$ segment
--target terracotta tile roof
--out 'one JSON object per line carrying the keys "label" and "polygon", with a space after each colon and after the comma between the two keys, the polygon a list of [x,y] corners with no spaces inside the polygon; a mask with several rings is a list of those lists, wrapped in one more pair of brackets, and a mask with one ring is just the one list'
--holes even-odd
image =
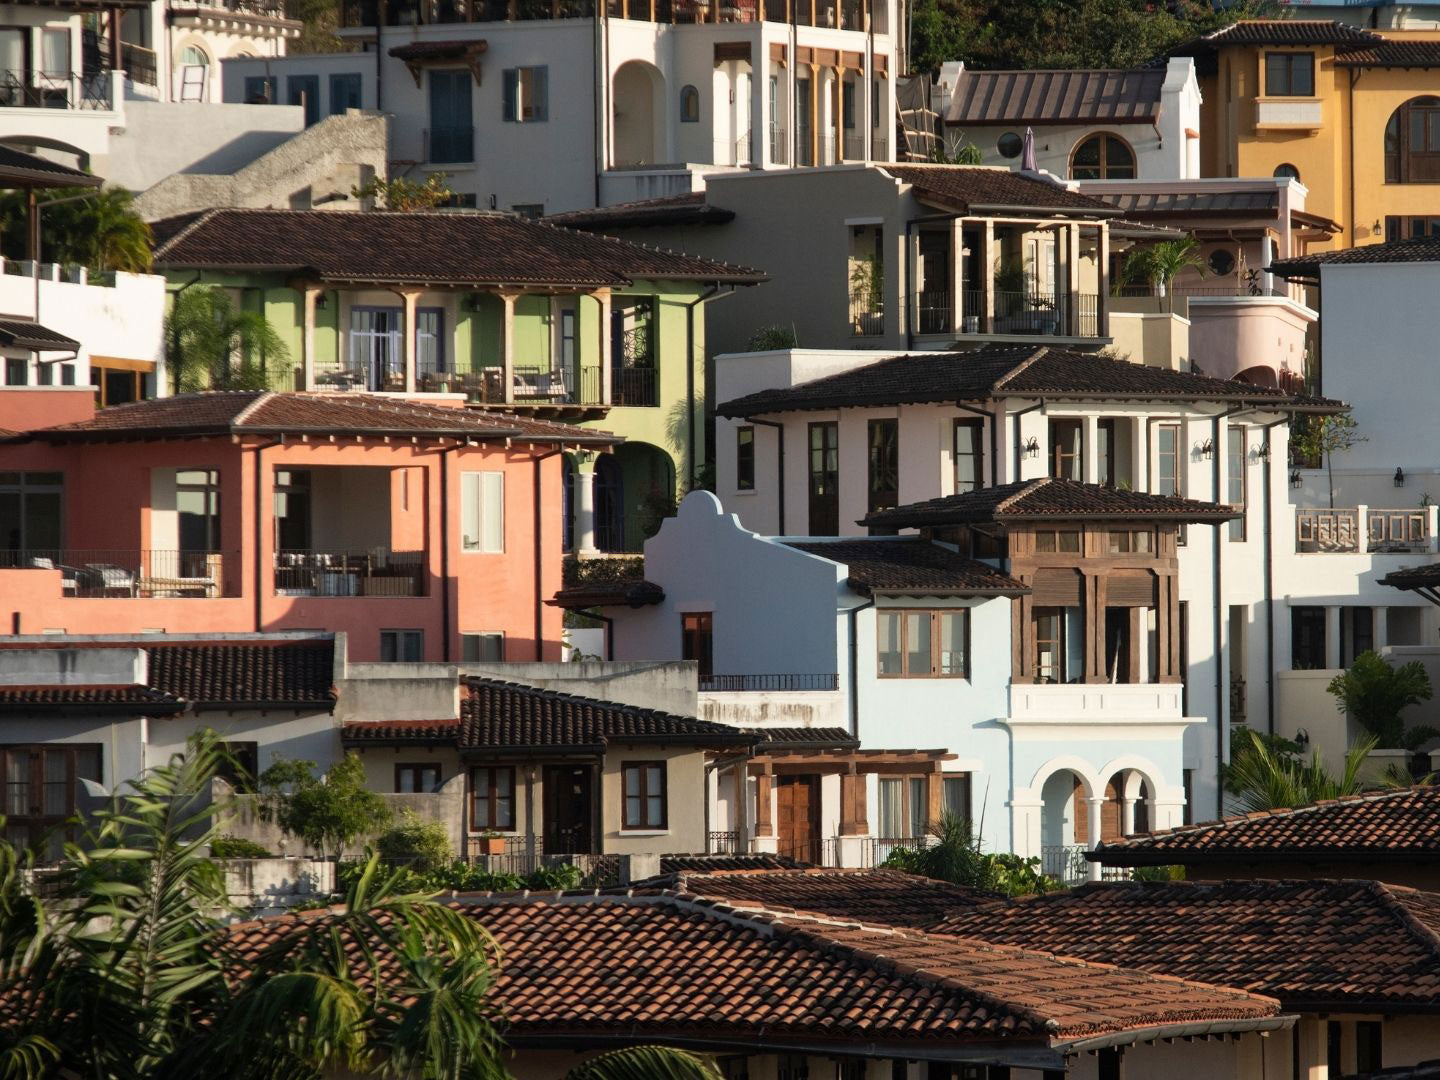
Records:
{"label": "terracotta tile roof", "polygon": [[1076,217],[1115,217],[1118,212],[1106,203],[1078,193],[1050,180],[1017,172],[1003,167],[884,163],[879,167],[903,183],[912,185],[919,196],[943,203],[961,212],[982,214],[988,210],[1017,209],[1027,211],[1061,212]]}
{"label": "terracotta tile roof", "polygon": [[964,937],[1008,944],[1039,944],[1055,952],[1178,977],[1237,987],[1278,998],[1286,1009],[1352,1011],[1411,1009],[1440,1012],[1440,895],[1368,881],[1250,881],[1098,884],[1061,893],[985,905],[953,913],[934,929]]}
{"label": "terracotta tile roof", "polygon": [[1301,19],[1256,19],[1238,21],[1171,50],[1171,55],[1187,55],[1211,51],[1224,46],[1305,45],[1335,45],[1337,49],[1362,47],[1382,42],[1383,38],[1374,32],[1333,20]]}
{"label": "terracotta tile roof", "polygon": [[103,185],[103,178],[57,163],[39,155],[26,152],[7,146],[0,146],[0,187],[9,188],[97,188]]}
{"label": "terracotta tile roof", "polygon": [[987,400],[1009,396],[1040,397],[1059,400],[1235,401],[1289,408],[1309,407],[1309,402],[1272,388],[1148,366],[1089,353],[1025,344],[994,346],[968,352],[929,352],[896,356],[811,381],[756,392],[718,405],[718,415],[735,418],[790,411]]}
{"label": "terracotta tile roof", "polygon": [[1165,70],[1157,67],[1127,70],[1101,69],[1027,71],[964,71],[959,78],[944,122],[957,126],[1101,123],[1150,123],[1158,118]]}
{"label": "terracotta tile roof", "polygon": [[[556,1045],[556,1040],[732,1040],[771,1046],[802,1042],[839,1047],[924,1041],[928,1057],[983,1049],[1001,1063],[1034,1051],[1072,1052],[1096,1045],[1220,1030],[1255,1030],[1288,1026],[1274,1000],[1237,991],[941,935],[803,916],[735,910],[726,905],[678,897],[522,896],[508,895],[462,897],[462,908],[491,932],[504,960],[493,992],[511,1045]],[[241,963],[292,931],[297,918],[326,918],[321,914],[271,918],[230,927],[230,941]]]}
{"label": "terracotta tile roof", "polygon": [[1433,858],[1440,855],[1440,786],[1433,785],[1347,796],[1296,809],[1265,811],[1149,833],[1103,843],[1096,849],[1095,860],[1108,865],[1150,865],[1245,859],[1333,860],[1347,858],[1367,860]]}
{"label": "terracotta tile roof", "polygon": [[50,710],[80,709],[85,711],[117,708],[124,711],[169,713],[183,710],[185,704],[172,694],[146,686],[37,684],[33,685],[0,685],[0,713],[12,710],[27,712],[39,709]]}
{"label": "terracotta tile roof", "polygon": [[791,751],[810,748],[854,749],[859,747],[860,741],[845,728],[837,727],[755,727],[744,729],[757,739],[756,754],[778,751]]}
{"label": "terracotta tile roof", "polygon": [[633,890],[671,890],[698,897],[721,900],[737,908],[756,907],[773,911],[802,911],[867,923],[901,927],[928,928],[959,909],[969,908],[982,901],[998,899],[998,895],[889,869],[854,869],[808,868],[783,870],[761,869],[674,872],[634,884]]}
{"label": "terracotta tile roof", "polygon": [[74,351],[79,349],[80,342],[31,320],[11,318],[0,318],[0,345],[45,351]]}
{"label": "terracotta tile roof", "polygon": [[429,720],[361,721],[346,722],[341,728],[341,740],[345,746],[372,744],[386,745],[407,744],[413,745],[441,743],[452,744],[459,738],[460,722],[456,719]]}
{"label": "terracotta tile roof", "polygon": [[459,745],[464,750],[520,751],[526,749],[564,747],[579,751],[600,752],[612,741],[684,745],[744,745],[753,741],[752,737],[734,728],[690,717],[477,676],[463,676]]}
{"label": "terracotta tile roof", "polygon": [[571,211],[547,216],[544,220],[568,228],[600,232],[608,229],[701,224],[726,224],[736,217],[735,211],[709,205],[704,190],[618,204],[600,208]]}
{"label": "terracotta tile roof", "polygon": [[802,869],[806,864],[788,856],[766,853],[741,853],[737,854],[678,854],[662,855],[660,861],[661,874],[665,875],[691,871],[706,873],[729,870]]}
{"label": "terracotta tile roof", "polygon": [[1382,44],[1347,52],[1335,59],[1338,66],[1368,67],[1429,68],[1440,67],[1440,41],[1400,40],[1386,40]]}
{"label": "terracotta tile roof", "polygon": [[161,231],[167,238],[155,248],[156,268],[258,271],[308,271],[327,281],[409,282],[472,285],[543,284],[594,288],[625,285],[639,279],[680,280],[753,284],[765,279],[760,271],[612,238],[570,230],[511,214],[465,211],[335,213],[322,211],[222,209],[208,211],[178,229],[162,222]]}
{"label": "terracotta tile roof", "polygon": [[1274,262],[1269,268],[1270,272],[1285,278],[1316,278],[1321,266],[1386,264],[1440,261],[1440,238],[1426,237],[1373,244],[1336,251],[1317,252]]}
{"label": "terracotta tile roof", "polygon": [[88,420],[32,431],[30,438],[51,442],[106,439],[125,437],[148,439],[174,435],[289,434],[363,434],[401,436],[425,435],[484,440],[512,438],[527,441],[610,444],[622,441],[608,433],[514,415],[438,406],[411,400],[364,395],[260,391],[213,391],[144,400],[100,409]]}
{"label": "terracotta tile roof", "polygon": [[1403,590],[1431,589],[1440,587],[1440,563],[1398,569],[1390,572],[1378,580],[1380,584]]}
{"label": "terracotta tile roof", "polygon": [[474,39],[412,42],[392,47],[388,50],[390,56],[405,61],[447,59],[459,59],[485,52],[488,46],[487,41]]}
{"label": "terracotta tile roof", "polygon": [[665,593],[660,585],[642,579],[636,580],[584,582],[567,586],[556,593],[548,603],[561,607],[575,609],[610,606],[625,606],[636,608],[657,604],[664,600]]}
{"label": "terracotta tile roof", "polygon": [[1237,512],[1227,505],[1170,496],[1108,488],[1060,478],[1041,478],[974,490],[967,493],[928,500],[871,513],[859,522],[864,525],[895,529],[975,523],[1062,520],[1157,520],[1214,523],[1237,517]]}
{"label": "terracotta tile roof", "polygon": [[974,596],[978,595],[1015,596],[1029,593],[1029,588],[1017,580],[978,561],[962,556],[943,546],[924,539],[879,537],[874,539],[807,542],[787,541],[787,546],[845,565],[848,571],[847,585],[864,595],[887,594]]}

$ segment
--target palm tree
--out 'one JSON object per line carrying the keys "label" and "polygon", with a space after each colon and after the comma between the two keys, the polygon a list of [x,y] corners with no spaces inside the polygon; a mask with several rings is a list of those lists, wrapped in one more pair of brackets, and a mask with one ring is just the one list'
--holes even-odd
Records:
{"label": "palm tree", "polygon": [[1145,248],[1136,248],[1127,255],[1121,267],[1121,281],[1126,284],[1145,283],[1153,289],[1156,296],[1165,297],[1173,280],[1186,270],[1193,269],[1203,276],[1206,265],[1198,253],[1199,242],[1192,234],[1179,239],[1160,242]]}
{"label": "palm tree", "polygon": [[228,294],[214,286],[198,285],[176,291],[164,324],[172,384],[177,392],[188,393],[211,389],[268,389],[274,372],[287,370],[290,350],[262,313],[236,310]]}
{"label": "palm tree", "polygon": [[687,1052],[663,1047],[643,1046],[609,1052],[588,1060],[567,1073],[564,1080],[721,1080],[722,1075],[710,1059]]}
{"label": "palm tree", "polygon": [[1334,775],[1316,754],[1307,762],[1293,755],[1275,751],[1255,731],[1246,729],[1247,740],[1236,748],[1227,771],[1226,787],[1235,797],[1240,808],[1246,812],[1301,807],[1323,800],[1361,792],[1367,787],[1360,775],[1365,759],[1377,744],[1373,738],[1357,744],[1347,752],[1340,775]]}
{"label": "palm tree", "polygon": [[1414,751],[1427,742],[1440,736],[1440,731],[1429,725],[1407,726],[1401,714],[1404,709],[1432,699],[1433,689],[1426,668],[1417,660],[1395,667],[1374,651],[1366,651],[1356,658],[1352,666],[1329,683],[1327,691],[1336,697],[1339,710],[1354,718],[1375,740],[1378,748]]}

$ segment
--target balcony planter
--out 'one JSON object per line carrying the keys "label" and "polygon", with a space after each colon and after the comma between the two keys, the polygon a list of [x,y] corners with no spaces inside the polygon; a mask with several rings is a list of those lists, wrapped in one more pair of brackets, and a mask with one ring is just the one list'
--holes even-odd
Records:
{"label": "balcony planter", "polygon": [[504,855],[506,848],[506,839],[501,836],[481,836],[476,839],[475,843],[480,854],[491,856]]}

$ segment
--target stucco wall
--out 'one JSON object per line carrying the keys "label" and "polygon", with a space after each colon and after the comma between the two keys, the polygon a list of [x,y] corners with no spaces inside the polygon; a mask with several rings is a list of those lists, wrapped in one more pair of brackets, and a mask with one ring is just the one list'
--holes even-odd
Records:
{"label": "stucco wall", "polygon": [[304,128],[304,114],[300,106],[269,106],[188,102],[128,101],[123,133],[111,137],[108,158],[102,173],[110,183],[136,191],[143,191],[173,173],[188,172],[208,174],[232,173],[265,154]]}

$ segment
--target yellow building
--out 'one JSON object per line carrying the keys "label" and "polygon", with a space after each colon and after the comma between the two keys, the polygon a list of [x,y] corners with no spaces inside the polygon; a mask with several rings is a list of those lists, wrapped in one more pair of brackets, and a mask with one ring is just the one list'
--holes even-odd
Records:
{"label": "yellow building", "polygon": [[1201,169],[1204,176],[1233,177],[1294,176],[1308,189],[1306,211],[1335,221],[1341,228],[1330,240],[1313,245],[1316,249],[1341,248],[1421,235],[1440,236],[1440,31],[1371,31],[1331,20],[1243,20],[1180,48],[1177,53],[1195,56],[1203,100],[1201,115]]}

